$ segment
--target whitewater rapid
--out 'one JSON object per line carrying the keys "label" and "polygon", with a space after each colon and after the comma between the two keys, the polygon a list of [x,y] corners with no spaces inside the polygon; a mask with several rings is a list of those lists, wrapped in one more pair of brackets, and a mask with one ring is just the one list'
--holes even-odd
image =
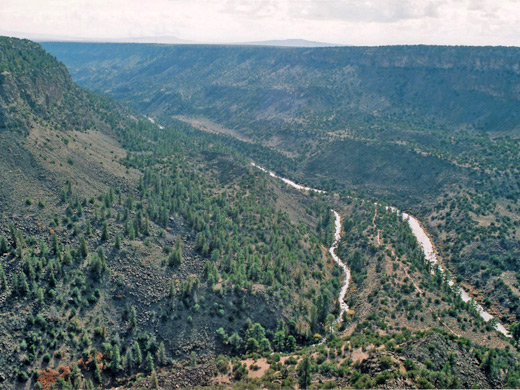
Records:
{"label": "whitewater rapid", "polygon": [[[395,213],[401,214],[403,220],[407,221],[412,233],[421,247],[427,261],[433,265],[438,265],[440,271],[444,274],[445,270],[441,265],[436,255],[433,244],[426,232],[423,228],[418,220],[410,214],[403,212],[392,206],[386,206],[385,208]],[[349,310],[348,306],[344,301],[350,282],[350,270],[335,253],[340,240],[341,226],[341,219],[339,215],[336,211],[332,210],[335,216],[335,226],[334,241],[329,251],[333,259],[343,270],[345,274],[345,280],[339,295],[340,306],[341,310],[336,322],[341,322],[343,318],[343,313]],[[487,322],[494,318],[491,314],[485,311],[483,307],[475,302],[466,291],[459,286],[456,286],[453,280],[449,278],[448,282],[449,286],[456,290],[461,298],[465,302],[471,302],[482,319]],[[281,177],[252,162],[251,165],[264,172],[268,173],[271,177],[278,178],[290,186],[299,190],[321,193],[326,193],[326,191],[307,187],[296,183],[288,179]],[[512,337],[507,329],[500,323],[496,320],[495,329],[507,337]],[[432,273],[435,271],[432,266]],[[380,206],[377,202],[375,206]]]}

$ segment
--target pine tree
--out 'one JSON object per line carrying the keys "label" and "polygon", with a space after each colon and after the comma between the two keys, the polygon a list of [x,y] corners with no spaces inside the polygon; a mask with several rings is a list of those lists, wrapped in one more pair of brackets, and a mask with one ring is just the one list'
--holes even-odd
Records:
{"label": "pine tree", "polygon": [[173,280],[170,282],[169,293],[169,297],[172,298],[175,296],[176,292],[174,281]]}
{"label": "pine tree", "polygon": [[115,241],[115,245],[114,245],[117,250],[121,249],[121,242],[120,235],[118,234],[116,234]]}
{"label": "pine tree", "polygon": [[4,254],[5,253],[7,253],[8,249],[8,245],[7,241],[4,236],[0,236],[0,256]]}
{"label": "pine tree", "polygon": [[142,356],[141,349],[137,341],[136,341],[133,346],[134,354],[133,352],[134,358],[134,360],[133,361],[135,366],[139,367],[141,365],[142,361]]}
{"label": "pine tree", "polygon": [[129,313],[129,323],[131,328],[135,328],[137,324],[136,311],[135,307],[133,306],[132,306]]}
{"label": "pine tree", "polygon": [[26,274],[23,272],[21,272],[19,276],[18,283],[18,290],[19,294],[23,296],[27,294],[29,291],[29,286],[27,280]]}
{"label": "pine tree", "polygon": [[158,355],[158,361],[160,365],[164,365],[166,363],[167,359],[165,350],[165,346],[163,342],[161,342],[159,346]]}
{"label": "pine tree", "polygon": [[154,360],[152,355],[149,351],[146,357],[144,369],[146,374],[151,374],[154,370]]}
{"label": "pine tree", "polygon": [[102,227],[101,240],[103,241],[107,241],[109,239],[108,226],[107,222],[105,221],[104,220]]}
{"label": "pine tree", "polygon": [[52,289],[53,288],[56,286],[57,282],[55,275],[53,270],[51,270],[49,276],[49,285]]}
{"label": "pine tree", "polygon": [[7,281],[6,277],[5,272],[0,262],[0,291],[3,291],[7,289]]}
{"label": "pine tree", "polygon": [[288,352],[294,352],[296,348],[296,340],[293,335],[289,335],[287,339],[287,348]]}
{"label": "pine tree", "polygon": [[309,358],[310,357],[306,356],[298,368],[299,380],[300,389],[301,388],[305,389],[309,387],[311,383],[311,371],[310,373],[311,367],[311,366]]}
{"label": "pine tree", "polygon": [[115,373],[119,372],[122,368],[121,358],[119,349],[118,345],[115,345],[113,349],[111,364],[111,370]]}
{"label": "pine tree", "polygon": [[86,241],[84,237],[82,237],[80,244],[79,252],[82,257],[85,258],[88,256],[88,247]]}
{"label": "pine tree", "polygon": [[149,236],[149,218],[147,214],[145,216],[145,220],[143,229],[143,233],[145,236]]}
{"label": "pine tree", "polygon": [[95,366],[94,377],[97,383],[101,383],[102,381],[101,371],[100,370],[99,365],[95,360],[94,362]]}
{"label": "pine tree", "polygon": [[172,267],[178,267],[182,264],[183,260],[182,253],[181,241],[180,238],[178,238],[174,249],[170,254],[168,258],[168,264]]}
{"label": "pine tree", "polygon": [[125,366],[127,370],[131,370],[133,368],[134,362],[133,363],[134,358],[133,356],[132,349],[130,348],[128,348],[124,359]]}
{"label": "pine tree", "polygon": [[43,303],[44,301],[44,293],[42,288],[37,288],[36,293],[36,301],[40,303]]}
{"label": "pine tree", "polygon": [[57,233],[53,233],[51,239],[51,248],[52,252],[55,256],[58,254],[59,250],[59,245],[58,238],[56,234]]}
{"label": "pine tree", "polygon": [[74,366],[71,372],[70,376],[71,382],[74,387],[74,388],[79,387],[81,376],[81,372],[77,364],[74,364]]}
{"label": "pine tree", "polygon": [[17,240],[16,229],[15,229],[13,224],[10,224],[9,227],[10,234],[11,236],[11,240],[13,243],[13,247],[15,248],[17,247],[16,242]]}
{"label": "pine tree", "polygon": [[157,375],[155,370],[153,370],[151,374],[151,379],[150,377],[151,384],[151,388],[154,389],[159,389],[159,385]]}

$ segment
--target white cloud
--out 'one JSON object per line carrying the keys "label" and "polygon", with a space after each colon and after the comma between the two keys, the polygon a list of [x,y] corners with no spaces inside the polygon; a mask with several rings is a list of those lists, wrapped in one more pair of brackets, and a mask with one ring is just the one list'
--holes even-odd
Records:
{"label": "white cloud", "polygon": [[296,38],[346,44],[364,45],[421,43],[430,44],[517,45],[520,34],[520,0],[146,0],[0,0],[0,26],[5,31],[11,31],[21,35],[25,33],[96,39],[150,36],[177,36],[181,38],[205,42],[228,42]]}

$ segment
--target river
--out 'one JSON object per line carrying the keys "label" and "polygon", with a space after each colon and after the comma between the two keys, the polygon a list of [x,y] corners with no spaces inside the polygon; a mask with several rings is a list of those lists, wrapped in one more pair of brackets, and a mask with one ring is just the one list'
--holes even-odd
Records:
{"label": "river", "polygon": [[[422,248],[427,261],[434,265],[437,264],[441,272],[445,273],[444,269],[440,263],[435,253],[433,243],[417,219],[409,214],[403,212],[402,215],[403,219],[407,221],[415,237]],[[489,312],[485,311],[483,307],[475,302],[466,291],[459,286],[456,286],[453,280],[449,278],[448,283],[452,288],[457,290],[461,298],[464,302],[468,302],[472,301],[476,310],[483,320],[487,322],[494,318]],[[507,337],[511,337],[510,333],[507,330],[501,323],[496,322],[495,329]]]}
{"label": "river", "polygon": [[344,282],[339,295],[340,312],[337,318],[336,322],[341,322],[343,319],[343,313],[348,311],[349,309],[348,305],[345,302],[345,297],[349,286],[350,278],[350,270],[347,266],[337,255],[335,251],[338,247],[341,236],[341,218],[339,214],[335,210],[331,210],[335,217],[335,225],[334,240],[331,247],[329,248],[329,252],[334,260],[343,270],[345,275]]}
{"label": "river", "polygon": [[[349,286],[350,278],[350,270],[347,266],[339,257],[336,253],[341,237],[341,218],[338,212],[331,210],[335,218],[335,224],[334,239],[332,245],[329,249],[329,252],[334,260],[343,270],[345,277],[338,299],[340,306],[340,312],[334,323],[340,323],[343,319],[343,313],[348,311],[349,307],[345,302],[345,297]],[[296,189],[303,191],[310,191],[318,193],[326,193],[325,190],[316,189],[298,184],[291,180],[281,177],[270,171],[252,162],[251,165],[275,178],[282,180],[283,182]],[[325,340],[323,338],[320,344]]]}
{"label": "river", "polygon": [[[419,221],[414,217],[407,213],[401,212],[396,208],[388,205],[386,209],[396,213],[400,213],[403,219],[407,221],[412,232],[423,251],[426,260],[433,265],[437,264],[441,272],[445,272],[438,259],[435,253],[433,243]],[[349,309],[348,305],[344,301],[349,286],[350,278],[350,271],[346,264],[342,262],[335,252],[338,246],[341,236],[341,219],[339,214],[334,209],[332,211],[335,217],[335,224],[334,241],[329,251],[333,259],[343,270],[345,274],[345,280],[340,292],[339,299],[341,311],[335,322],[341,322],[343,318],[343,313]],[[484,321],[487,322],[494,318],[489,312],[485,311],[483,307],[475,302],[466,291],[459,286],[456,286],[453,280],[449,279],[448,284],[457,291],[464,302],[468,302],[472,301],[476,310]],[[288,179],[281,177],[252,162],[251,165],[264,172],[268,173],[270,176],[281,180],[290,186],[299,190],[321,193],[326,193],[326,191],[304,186],[296,183]],[[507,329],[500,323],[496,320],[495,329],[507,337],[512,337]],[[380,205],[375,203],[376,206]]]}

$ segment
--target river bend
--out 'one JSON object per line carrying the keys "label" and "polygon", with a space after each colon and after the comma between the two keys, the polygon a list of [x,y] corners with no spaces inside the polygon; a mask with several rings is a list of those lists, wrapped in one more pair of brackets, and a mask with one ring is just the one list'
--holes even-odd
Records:
{"label": "river bend", "polygon": [[[398,214],[400,213],[402,217],[408,224],[413,234],[421,247],[427,261],[433,265],[438,265],[441,272],[445,273],[444,269],[440,264],[435,252],[433,244],[431,240],[419,221],[414,217],[407,213],[401,212],[396,208],[391,206],[386,206],[386,209]],[[341,229],[341,219],[339,215],[336,211],[332,210],[335,217],[335,224],[334,241],[329,251],[333,259],[343,270],[345,274],[345,279],[339,295],[340,313],[335,322],[341,322],[343,317],[343,313],[349,309],[348,305],[344,301],[349,286],[350,278],[350,270],[341,260],[335,252],[339,245]],[[475,302],[466,291],[459,286],[456,286],[453,280],[449,279],[448,284],[457,291],[459,295],[464,302],[472,302],[476,310],[482,319],[487,322],[494,318],[489,312],[485,311],[483,307]],[[279,179],[295,189],[320,193],[326,193],[326,191],[304,186],[296,183],[288,179],[281,177],[270,171],[252,162],[251,165],[275,178]],[[495,329],[507,337],[512,337],[507,329],[499,322],[495,320]],[[376,202],[375,206],[380,206]]]}

